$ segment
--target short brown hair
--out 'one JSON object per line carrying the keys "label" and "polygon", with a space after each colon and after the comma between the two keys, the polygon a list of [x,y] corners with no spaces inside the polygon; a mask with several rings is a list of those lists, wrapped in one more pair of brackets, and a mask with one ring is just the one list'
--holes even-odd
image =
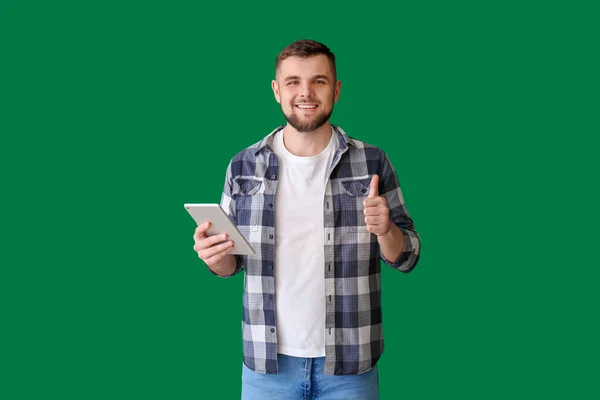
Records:
{"label": "short brown hair", "polygon": [[330,62],[333,71],[334,79],[336,79],[336,69],[335,56],[327,46],[319,42],[312,40],[298,40],[285,47],[277,56],[275,70],[276,72],[283,60],[287,58],[295,56],[301,58],[305,58],[320,54],[326,55]]}

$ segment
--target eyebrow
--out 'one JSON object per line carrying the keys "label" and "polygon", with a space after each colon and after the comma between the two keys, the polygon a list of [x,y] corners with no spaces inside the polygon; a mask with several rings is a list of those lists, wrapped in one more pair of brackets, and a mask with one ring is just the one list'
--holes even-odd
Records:
{"label": "eyebrow", "polygon": [[[302,79],[298,76],[289,76],[285,78],[284,81],[296,80],[300,80]],[[325,75],[316,75],[310,78],[313,79],[322,79],[329,80],[329,78]]]}

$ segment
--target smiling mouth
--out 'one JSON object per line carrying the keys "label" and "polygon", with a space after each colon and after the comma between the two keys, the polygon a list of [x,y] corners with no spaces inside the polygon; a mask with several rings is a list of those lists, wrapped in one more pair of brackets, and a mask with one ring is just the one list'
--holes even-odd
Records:
{"label": "smiling mouth", "polygon": [[315,104],[296,104],[295,107],[296,107],[303,110],[308,110],[315,109],[319,106]]}

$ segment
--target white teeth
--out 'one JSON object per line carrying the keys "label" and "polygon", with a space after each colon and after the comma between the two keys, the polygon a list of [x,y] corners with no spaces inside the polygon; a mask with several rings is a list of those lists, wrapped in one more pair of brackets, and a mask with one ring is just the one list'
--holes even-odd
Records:
{"label": "white teeth", "polygon": [[299,108],[306,109],[310,109],[318,107],[315,105],[298,105],[300,104],[296,105]]}

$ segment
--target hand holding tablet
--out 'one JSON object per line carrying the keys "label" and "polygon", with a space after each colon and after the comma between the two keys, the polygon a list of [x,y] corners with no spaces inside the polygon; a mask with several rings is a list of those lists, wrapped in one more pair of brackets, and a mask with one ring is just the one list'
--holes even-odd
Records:
{"label": "hand holding tablet", "polygon": [[[208,252],[211,257],[214,250],[215,254],[225,251],[229,254],[250,255],[255,253],[253,249],[245,238],[229,218],[219,204],[183,204],[186,209],[198,225],[197,233],[198,239],[211,239],[206,244],[211,246],[205,250],[213,250]],[[233,248],[229,249],[230,242],[223,242],[227,239],[233,241]],[[206,227],[205,222],[210,222],[210,226]]]}

